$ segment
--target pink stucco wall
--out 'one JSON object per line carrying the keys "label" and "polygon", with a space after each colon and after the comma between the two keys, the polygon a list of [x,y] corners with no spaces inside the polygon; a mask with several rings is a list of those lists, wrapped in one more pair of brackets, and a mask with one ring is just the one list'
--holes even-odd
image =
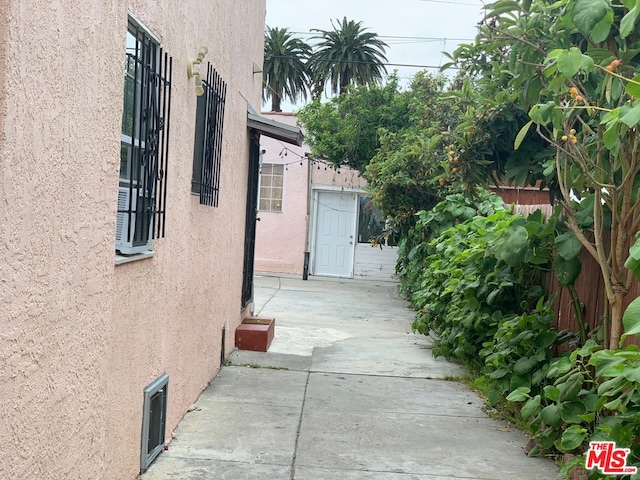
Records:
{"label": "pink stucco wall", "polygon": [[327,167],[323,165],[317,165],[312,171],[312,189],[322,189],[326,187],[333,189],[338,188],[346,190],[352,190],[363,191],[366,186],[366,180],[362,178],[357,170],[345,166],[339,168]]}
{"label": "pink stucco wall", "polygon": [[[256,235],[255,266],[256,271],[296,274],[302,274],[307,234],[307,188],[309,180],[309,163],[304,155],[306,148],[288,144],[262,135],[261,140],[261,148],[265,150],[263,157],[263,163],[285,164],[282,212],[259,211]],[[264,117],[292,126],[296,125],[296,117],[287,113],[262,113]]]}
{"label": "pink stucco wall", "polygon": [[[219,369],[222,328],[227,328],[227,352],[233,347],[233,331],[243,316],[240,308],[248,148],[246,104],[260,105],[261,75],[253,75],[251,65],[262,60],[265,1],[189,0],[158,2],[150,0],[33,0],[0,0],[0,47],[0,398],[0,479],[134,479],[139,471],[143,388],[162,373],[169,373],[168,429],[169,433]],[[115,266],[114,248],[122,102],[122,75],[128,10],[156,34],[174,61],[166,230],[166,238],[154,241],[155,257]],[[228,84],[223,143],[220,207],[205,207],[190,193],[195,105],[194,84],[185,74],[187,58],[195,55],[200,44],[209,46],[208,59]]]}

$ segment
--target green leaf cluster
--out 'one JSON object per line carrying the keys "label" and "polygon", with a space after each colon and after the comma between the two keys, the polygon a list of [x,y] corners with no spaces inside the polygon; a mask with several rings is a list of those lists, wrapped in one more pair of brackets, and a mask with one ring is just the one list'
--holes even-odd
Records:
{"label": "green leaf cluster", "polygon": [[302,108],[298,113],[298,118],[306,133],[306,141],[315,157],[326,158],[336,166],[347,165],[362,171],[376,153],[380,145],[379,129],[383,128],[389,131],[397,131],[409,122],[409,116],[406,100],[400,95],[397,79],[393,78],[383,86],[362,86],[349,89],[347,94],[337,96],[324,103],[316,100]]}
{"label": "green leaf cluster", "polygon": [[294,37],[292,33],[286,28],[274,28],[266,27],[264,43],[263,80],[264,86],[262,96],[263,101],[272,98],[272,111],[281,111],[280,104],[283,99],[288,99],[294,102],[300,98],[306,100],[311,83],[310,71],[306,63],[311,55],[311,47],[301,40]]}
{"label": "green leaf cluster", "polygon": [[[575,276],[573,263],[582,248],[574,235],[553,217],[546,223],[539,212],[526,218],[513,214],[490,195],[477,195],[482,200],[477,204],[460,194],[450,196],[430,211],[421,211],[409,238],[414,241],[411,249],[404,245],[399,266],[405,294],[412,293],[411,300],[417,312],[414,328],[421,333],[435,333],[437,337],[433,353],[459,360],[482,374],[475,383],[486,392],[490,405],[512,404],[536,442],[529,455],[557,455],[569,453],[577,456],[564,465],[562,473],[569,476],[572,467],[583,464],[589,441],[614,441],[620,447],[632,449],[627,464],[640,466],[640,391],[640,348],[634,345],[615,350],[604,350],[594,338],[586,339],[579,348],[556,355],[556,347],[572,343],[576,338],[574,333],[557,331],[553,326],[555,318],[551,299],[547,299],[535,280],[536,272],[545,271],[550,262],[564,262],[567,276]],[[625,322],[628,336],[640,333],[640,303],[630,305]],[[596,470],[588,478],[606,478]],[[634,259],[637,250],[632,248],[629,259]]]}
{"label": "green leaf cluster", "polygon": [[528,218],[500,209],[487,216],[475,216],[444,231],[418,251],[422,254],[421,269],[415,281],[416,288],[411,297],[411,302],[418,312],[413,326],[416,331],[423,333],[435,332],[439,337],[433,353],[455,358],[466,363],[481,365],[478,355],[484,344],[494,338],[503,317],[510,314],[519,315],[534,311],[544,291],[539,283],[539,272],[548,265],[552,257],[554,226],[544,223],[540,211]]}
{"label": "green leaf cluster", "polygon": [[484,371],[489,384],[488,399],[490,403],[497,403],[506,397],[509,400],[520,399],[522,395],[534,395],[541,392],[548,382],[546,378],[550,362],[554,356],[552,347],[563,344],[575,336],[569,332],[558,332],[552,325],[556,317],[551,307],[552,301],[541,296],[534,309],[519,315],[509,314],[500,319],[496,333],[491,339],[484,343],[479,355],[484,361]]}
{"label": "green leaf cluster", "polygon": [[422,273],[426,257],[428,257],[430,251],[429,242],[446,230],[477,215],[488,215],[505,208],[503,200],[498,196],[485,190],[476,193],[473,200],[460,193],[449,195],[430,210],[421,210],[415,214],[415,223],[406,233],[399,244],[398,259],[396,270],[400,280],[400,291],[406,298],[410,298],[420,287],[421,282],[420,277]]}
{"label": "green leaf cluster", "polygon": [[[590,441],[614,441],[618,448],[631,448],[627,465],[640,465],[640,446],[636,441],[640,433],[640,351],[637,346],[630,346],[624,349],[604,350],[593,340],[589,340],[582,348],[564,354],[547,365],[546,372],[547,383],[539,393],[531,393],[527,388],[515,389],[507,399],[521,404],[520,415],[530,426],[537,444],[529,455],[551,452],[572,453],[580,457],[565,465],[562,473],[567,474],[574,465],[584,465],[584,454]],[[601,474],[595,472],[588,478],[604,478]]]}
{"label": "green leaf cluster", "polygon": [[366,31],[361,22],[356,22],[345,17],[341,22],[338,18],[335,25],[331,20],[333,30],[311,29],[319,34],[313,37],[317,42],[309,62],[317,93],[325,89],[326,84],[330,84],[332,93],[344,93],[349,85],[353,83],[358,85],[375,84],[381,81],[386,72],[385,61],[386,63],[385,50],[388,45],[379,38],[376,33]]}
{"label": "green leaf cluster", "polygon": [[313,47],[295,36],[286,28],[266,27],[264,39],[263,83],[263,100],[272,99],[272,111],[281,112],[280,104],[283,99],[288,99],[295,103],[298,98],[306,99],[309,93],[316,100],[320,98],[327,85],[332,86],[330,91],[344,93],[349,85],[373,85],[380,84],[386,72],[385,61],[385,52],[388,45],[380,39],[376,33],[368,31],[361,23],[345,18],[331,22],[333,30],[311,29],[318,34],[312,37]]}
{"label": "green leaf cluster", "polygon": [[368,188],[376,204],[403,235],[413,225],[415,212],[428,210],[447,195],[461,190],[460,169],[456,164],[458,159],[448,153],[447,146],[451,139],[449,133],[460,120],[463,107],[455,96],[449,94],[447,78],[419,71],[414,77],[409,88],[401,92],[395,76],[383,87],[374,85],[352,88],[324,103],[315,101],[301,109],[298,114],[300,124],[304,127],[312,156],[329,159],[335,166],[346,165],[359,170],[368,183]]}

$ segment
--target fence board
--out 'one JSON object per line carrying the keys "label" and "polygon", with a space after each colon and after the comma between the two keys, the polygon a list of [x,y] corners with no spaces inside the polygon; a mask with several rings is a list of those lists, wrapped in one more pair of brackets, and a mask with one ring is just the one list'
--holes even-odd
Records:
{"label": "fence board", "polygon": [[[584,317],[591,330],[603,323],[603,318],[606,303],[603,278],[599,265],[584,249],[580,256],[582,264],[582,272],[576,281],[575,286],[580,301],[584,306]],[[553,307],[557,314],[556,327],[560,330],[567,330],[578,333],[579,329],[571,304],[571,299],[567,288],[560,287],[555,277],[555,273],[551,270],[543,280],[543,285],[548,295],[555,294],[556,296]],[[634,299],[640,295],[640,283],[635,279],[625,300],[625,308]],[[632,343],[640,343],[636,341]]]}
{"label": "fence board", "polygon": [[[602,325],[606,302],[602,274],[598,263],[584,249],[580,255],[582,266],[582,271],[575,284],[576,291],[580,301],[584,305],[583,314],[590,330]],[[514,204],[514,212],[519,212],[527,216],[539,208],[546,218],[552,214],[552,206],[548,203],[549,199],[548,191],[529,187],[520,187],[516,188],[501,184],[490,189],[503,198],[506,204]],[[542,284],[548,296],[555,295],[553,308],[557,315],[556,326],[559,330],[579,331],[579,329],[571,303],[571,297],[568,290],[558,284],[555,274],[552,270],[542,277]],[[629,303],[640,295],[640,283],[635,279],[624,302],[625,309]],[[633,339],[633,343],[640,344],[637,339]],[[605,243],[609,239],[605,238]]]}

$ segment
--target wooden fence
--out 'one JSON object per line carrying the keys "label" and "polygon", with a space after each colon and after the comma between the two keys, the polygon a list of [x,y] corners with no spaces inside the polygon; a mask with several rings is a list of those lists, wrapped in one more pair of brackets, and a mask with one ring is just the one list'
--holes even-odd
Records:
{"label": "wooden fence", "polygon": [[[576,290],[580,301],[584,306],[584,319],[591,329],[603,324],[603,318],[606,302],[602,274],[598,264],[589,253],[583,250],[580,257],[582,264],[582,271],[575,284]],[[567,288],[559,286],[554,272],[548,272],[543,281],[544,288],[548,295],[553,294],[557,295],[552,306],[557,313],[556,327],[560,330],[579,331],[579,329],[572,306],[571,298]],[[640,283],[635,279],[625,300],[625,308],[633,300],[640,295]]]}
{"label": "wooden fence", "polygon": [[[583,250],[580,257],[582,264],[582,271],[576,282],[575,287],[580,301],[584,306],[583,312],[584,318],[591,330],[603,324],[603,318],[606,302],[602,274],[598,264],[589,253]],[[514,211],[519,212],[527,216],[539,208],[546,217],[552,214],[552,207],[548,201],[548,192],[534,187],[524,188],[516,188],[503,185],[492,187],[492,190],[501,196],[506,204],[514,204]],[[557,314],[556,327],[560,330],[579,331],[579,329],[572,306],[572,301],[568,289],[559,285],[554,272],[550,271],[543,280],[543,285],[548,296],[555,294],[553,308]],[[625,300],[625,308],[629,303],[640,295],[640,283],[635,279]],[[640,344],[637,340],[633,342]]]}
{"label": "wooden fence", "polygon": [[[584,306],[583,313],[584,319],[591,330],[603,324],[603,318],[606,303],[602,274],[598,263],[584,249],[581,253],[582,271],[575,284],[576,291],[580,301]],[[498,184],[490,189],[502,197],[505,203],[514,205],[514,211],[519,212],[527,216],[539,208],[546,217],[551,216],[553,207],[549,203],[549,191],[538,189],[539,185],[532,187],[515,187],[504,184]],[[572,305],[572,300],[568,289],[558,284],[555,273],[551,270],[543,279],[543,286],[548,296],[555,294],[553,309],[557,314],[556,327],[560,330],[568,330],[574,332],[579,332],[579,328]],[[640,295],[640,282],[634,281],[624,303],[624,307]],[[631,343],[635,343],[640,345],[640,341],[633,339]]]}

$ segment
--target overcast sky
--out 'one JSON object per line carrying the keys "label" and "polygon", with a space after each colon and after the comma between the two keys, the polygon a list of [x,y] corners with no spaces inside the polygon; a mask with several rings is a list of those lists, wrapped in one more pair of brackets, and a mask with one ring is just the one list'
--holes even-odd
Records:
{"label": "overcast sky", "polygon": [[[476,26],[482,18],[482,2],[478,0],[273,0],[267,0],[266,24],[270,27],[287,28],[305,41],[309,41],[312,34],[311,29],[332,30],[331,20],[342,19],[346,16],[348,20],[363,21],[362,26],[375,33],[389,45],[385,55],[389,63],[420,65],[432,67],[438,67],[448,60],[442,55],[442,51],[452,52],[459,43],[470,43],[476,35]],[[387,72],[397,69],[401,80],[406,81],[421,68],[387,65]],[[295,107],[283,102],[283,111],[299,108],[301,104]],[[436,72],[438,68],[429,68],[431,72]]]}

